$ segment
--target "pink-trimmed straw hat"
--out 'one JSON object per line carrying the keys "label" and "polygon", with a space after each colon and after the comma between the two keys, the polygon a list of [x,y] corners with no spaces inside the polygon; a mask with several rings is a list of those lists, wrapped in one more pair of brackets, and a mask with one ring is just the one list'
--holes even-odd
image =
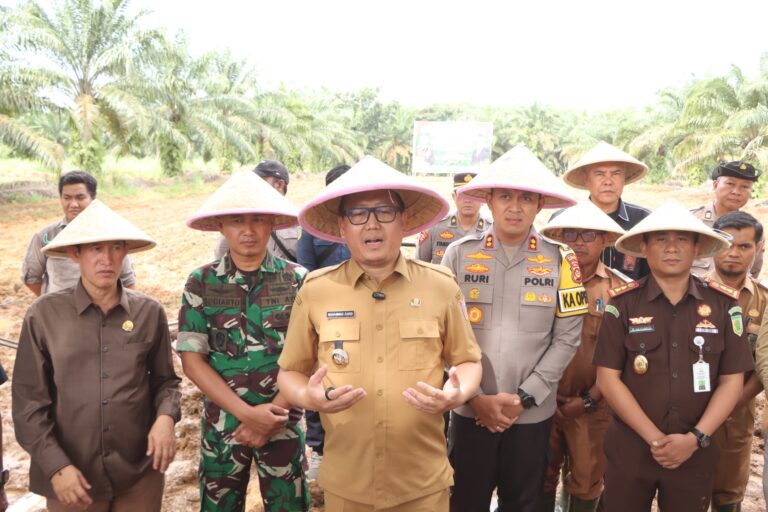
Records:
{"label": "pink-trimmed straw hat", "polygon": [[398,193],[404,202],[407,215],[404,236],[409,236],[429,228],[440,220],[449,210],[448,202],[436,191],[420,183],[415,179],[400,172],[371,156],[366,156],[343,175],[323,189],[319,195],[302,207],[299,213],[299,219],[302,229],[317,237],[339,243],[345,242],[340,234],[338,222],[339,216],[339,207],[342,197],[353,194],[372,191],[387,190]]}
{"label": "pink-trimmed straw hat", "polygon": [[251,214],[274,215],[273,231],[297,225],[298,208],[292,204],[282,195],[263,179],[250,171],[235,173],[211,195],[202,205],[193,216],[187,220],[187,225],[194,229],[205,231],[219,231],[220,224],[217,218],[221,216]]}
{"label": "pink-trimmed straw hat", "polygon": [[537,193],[544,197],[544,208],[561,208],[574,205],[576,201],[562,182],[523,144],[519,144],[496,160],[474,178],[466,185],[457,189],[459,194],[464,194],[479,200],[485,200],[492,189],[510,189]]}

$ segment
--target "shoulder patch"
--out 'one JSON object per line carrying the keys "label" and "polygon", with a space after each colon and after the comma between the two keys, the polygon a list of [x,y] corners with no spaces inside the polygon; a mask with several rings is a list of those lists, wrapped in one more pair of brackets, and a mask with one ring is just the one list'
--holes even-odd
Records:
{"label": "shoulder patch", "polygon": [[562,257],[561,274],[563,275],[570,276],[571,281],[575,284],[581,284],[583,280],[580,268],[576,255],[571,249],[566,246],[558,245]]}
{"label": "shoulder patch", "polygon": [[707,279],[706,282],[707,286],[729,297],[734,299],[738,299],[740,292],[737,290],[712,279]]}
{"label": "shoulder patch", "polygon": [[621,286],[608,290],[608,293],[611,298],[617,297],[632,290],[636,289],[640,286],[636,281],[632,281]]}

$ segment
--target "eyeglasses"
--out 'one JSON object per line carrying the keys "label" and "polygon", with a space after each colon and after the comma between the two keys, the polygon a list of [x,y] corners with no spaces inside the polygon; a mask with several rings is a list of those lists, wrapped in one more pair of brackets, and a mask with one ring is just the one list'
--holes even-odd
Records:
{"label": "eyeglasses", "polygon": [[575,242],[580,236],[583,242],[586,243],[593,242],[596,238],[597,232],[593,230],[579,232],[575,230],[564,230],[563,235],[565,241],[569,243]]}
{"label": "eyeglasses", "polygon": [[373,212],[376,220],[380,223],[388,223],[393,222],[397,214],[402,212],[402,208],[392,205],[385,206],[381,206],[364,208],[363,207],[346,209],[342,212],[352,225],[362,225],[368,222],[371,212]]}

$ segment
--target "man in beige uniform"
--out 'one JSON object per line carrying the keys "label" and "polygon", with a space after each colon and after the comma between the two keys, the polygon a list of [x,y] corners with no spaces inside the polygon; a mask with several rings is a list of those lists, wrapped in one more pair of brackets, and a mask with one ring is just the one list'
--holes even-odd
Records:
{"label": "man in beige uniform", "polygon": [[[351,260],[313,272],[306,278],[294,304],[281,358],[278,386],[292,404],[319,411],[326,436],[319,482],[324,489],[327,512],[447,512],[452,473],[446,452],[442,413],[473,396],[481,377],[480,352],[469,325],[461,292],[447,269],[404,257],[399,251],[402,238],[426,229],[447,211],[447,204],[436,192],[368,156],[333,183],[300,211],[299,218],[304,231],[349,246]],[[450,367],[448,380],[443,384],[443,365]]]}
{"label": "man in beige uniform", "polygon": [[[714,257],[715,269],[706,276],[739,291],[739,304],[743,309],[744,327],[754,352],[768,297],[768,290],[748,275],[756,254],[760,251],[763,244],[763,226],[753,216],[745,212],[736,211],[725,214],[716,220],[713,227],[733,237],[730,248]],[[755,398],[764,388],[755,372],[746,373],[742,397],[735,409],[712,438],[721,452],[715,475],[712,497],[712,509],[716,512],[736,512],[740,510],[750,472],[750,461],[755,415]]]}
{"label": "man in beige uniform", "polygon": [[468,315],[483,353],[483,377],[479,394],[452,412],[449,439],[449,453],[457,477],[450,503],[452,512],[488,510],[494,488],[498,487],[500,511],[531,512],[539,500],[544,479],[551,423],[556,407],[557,384],[578,347],[583,316],[587,311],[587,298],[576,257],[571,250],[543,239],[533,227],[533,220],[541,209],[572,205],[574,201],[563,184],[522,144],[497,159],[460,191],[487,201],[494,220],[493,226],[483,234],[467,236],[448,247],[443,262],[456,276],[468,303]]}
{"label": "man in beige uniform", "polygon": [[470,232],[482,233],[491,222],[480,214],[481,203],[466,196],[459,196],[458,189],[469,182],[477,174],[471,173],[458,173],[453,175],[453,184],[454,190],[452,195],[456,208],[428,230],[422,231],[419,235],[417,253],[417,258],[423,261],[439,264],[444,256],[445,250],[451,243],[458,240]]}
{"label": "man in beige uniform", "polygon": [[[712,227],[715,221],[721,216],[729,212],[738,211],[746,205],[751,196],[754,184],[763,172],[748,163],[741,161],[733,161],[731,162],[721,162],[711,175],[714,197],[712,202],[691,210],[693,214],[707,226]],[[714,263],[712,258],[701,258],[695,260],[691,271],[694,275],[702,276],[713,271]],[[755,260],[750,270],[750,275],[755,278],[759,278],[762,267],[765,248],[761,246],[755,257]]]}
{"label": "man in beige uniform", "polygon": [[156,242],[96,199],[43,250],[49,255],[67,255],[79,264],[81,278],[76,286],[42,296],[32,304],[24,318],[12,382],[14,428],[19,444],[30,453],[30,491],[46,496],[49,511],[60,512],[84,509],[93,512],[160,511],[163,492],[163,474],[175,455],[174,423],[180,419],[179,379],[174,372],[167,320],[162,306],[156,300],[119,285],[118,273],[126,253],[152,249]]}
{"label": "man in beige uniform", "polygon": [[[91,175],[82,171],[71,171],[61,176],[58,186],[60,200],[64,213],[64,218],[43,228],[34,235],[27,248],[22,267],[22,281],[37,296],[75,286],[80,276],[80,268],[75,262],[66,257],[48,256],[42,251],[69,223],[95,199],[97,190],[97,180]],[[136,278],[129,255],[123,261],[120,277],[123,286],[131,288],[135,285]]]}
{"label": "man in beige uniform", "polygon": [[[295,226],[274,231],[271,235],[267,247],[269,253],[281,259],[295,263],[297,262],[297,246],[300,235],[300,228]],[[287,195],[287,190],[290,177],[286,167],[280,162],[276,160],[263,160],[252,171],[263,179],[284,196]],[[214,259],[221,259],[226,253],[229,248],[224,237],[220,235],[214,250]]]}
{"label": "man in beige uniform", "polygon": [[564,488],[560,502],[563,512],[594,512],[603,487],[603,476],[605,469],[605,458],[603,450],[603,439],[612,416],[596,383],[596,368],[592,363],[599,327],[610,297],[608,291],[626,283],[599,260],[604,249],[613,245],[624,232],[620,226],[590,201],[584,201],[573,207],[568,208],[542,228],[542,235],[571,247],[576,255],[584,278],[589,310],[583,321],[580,345],[574,358],[566,369],[559,384],[557,395],[557,407],[550,437],[550,460],[542,498],[538,508],[542,512],[554,512],[555,498],[561,469],[565,462]]}

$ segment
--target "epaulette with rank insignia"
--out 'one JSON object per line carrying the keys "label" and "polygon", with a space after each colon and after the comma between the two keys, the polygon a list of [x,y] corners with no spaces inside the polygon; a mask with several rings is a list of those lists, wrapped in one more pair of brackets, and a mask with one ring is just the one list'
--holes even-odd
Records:
{"label": "epaulette with rank insignia", "polygon": [[608,290],[608,293],[611,298],[617,297],[632,290],[639,288],[639,283],[635,281],[630,282],[618,287]]}
{"label": "epaulette with rank insignia", "polygon": [[712,279],[707,279],[706,282],[707,286],[731,298],[735,299],[739,299],[740,292],[737,290]]}

